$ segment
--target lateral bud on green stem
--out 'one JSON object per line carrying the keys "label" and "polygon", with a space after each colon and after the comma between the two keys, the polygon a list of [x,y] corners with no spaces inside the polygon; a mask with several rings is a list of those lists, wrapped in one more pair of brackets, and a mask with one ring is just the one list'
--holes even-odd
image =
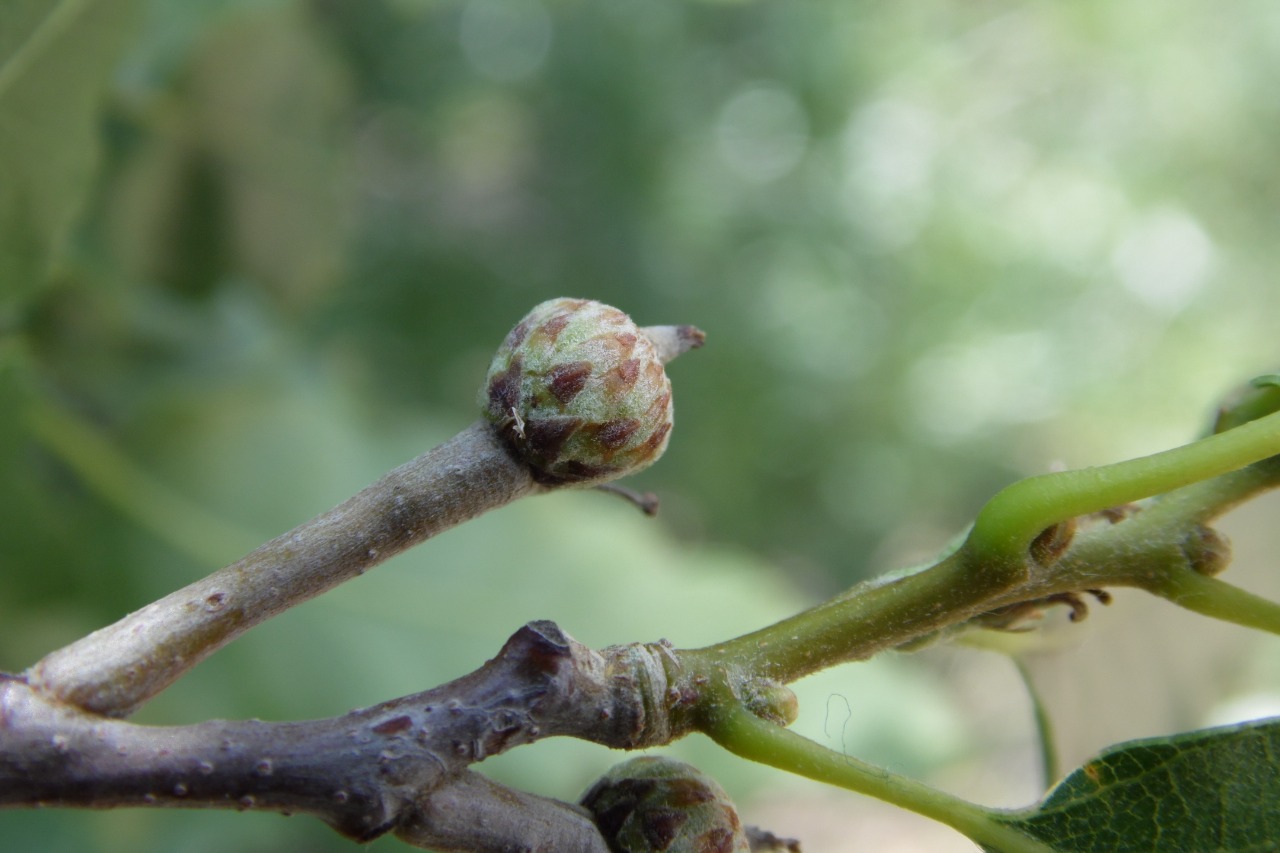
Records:
{"label": "lateral bud on green stem", "polygon": [[1216,434],[1280,410],[1280,374],[1269,374],[1254,378],[1248,384],[1232,393],[1227,400],[1219,408],[1213,427],[1212,432]]}
{"label": "lateral bud on green stem", "polygon": [[544,485],[595,486],[646,468],[664,453],[672,425],[672,394],[663,363],[702,343],[703,333],[691,326],[638,328],[621,310],[590,300],[559,298],[539,304],[513,328],[495,354],[477,400],[483,413],[515,455],[528,465],[535,479]]}
{"label": "lateral bud on green stem", "polygon": [[784,727],[788,726],[798,718],[799,710],[799,703],[795,693],[785,684],[772,678],[757,678],[749,681],[742,688],[742,700],[748,709],[756,716]]}
{"label": "lateral bud on green stem", "polygon": [[1077,527],[1076,519],[1072,518],[1054,524],[1042,531],[1032,542],[1029,548],[1031,556],[1036,563],[1045,568],[1053,565],[1060,559],[1070,546],[1073,540]]}
{"label": "lateral bud on green stem", "polygon": [[1181,548],[1192,568],[1201,575],[1215,576],[1227,568],[1231,561],[1232,550],[1230,541],[1215,529],[1201,524],[1193,527],[1182,540]]}

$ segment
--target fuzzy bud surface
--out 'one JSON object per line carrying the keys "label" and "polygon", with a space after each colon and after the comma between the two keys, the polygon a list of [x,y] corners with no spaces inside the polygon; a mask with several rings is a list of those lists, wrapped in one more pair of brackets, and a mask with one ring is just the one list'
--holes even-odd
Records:
{"label": "fuzzy bud surface", "polygon": [[672,424],[671,387],[659,355],[649,337],[622,311],[595,301],[561,298],[539,304],[511,330],[495,355],[477,399],[484,415],[518,456],[533,470],[535,479],[547,485],[597,485],[640,470],[655,462],[665,450]]}
{"label": "fuzzy bud surface", "polygon": [[583,796],[582,805],[592,812],[611,849],[627,853],[649,853],[654,850],[669,853],[748,853],[750,847],[745,831],[727,794],[713,779],[688,764],[659,756],[644,756],[627,761],[614,767]]}

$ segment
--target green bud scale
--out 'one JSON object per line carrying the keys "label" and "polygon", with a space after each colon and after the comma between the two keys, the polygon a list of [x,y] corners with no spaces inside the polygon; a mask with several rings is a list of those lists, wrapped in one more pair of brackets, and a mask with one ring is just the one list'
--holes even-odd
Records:
{"label": "green bud scale", "polygon": [[665,451],[672,423],[671,387],[659,353],[650,337],[622,311],[591,300],[560,298],[539,304],[512,329],[494,356],[478,399],[481,410],[517,455],[530,466],[536,480],[548,485],[597,485],[640,470],[655,462]]}

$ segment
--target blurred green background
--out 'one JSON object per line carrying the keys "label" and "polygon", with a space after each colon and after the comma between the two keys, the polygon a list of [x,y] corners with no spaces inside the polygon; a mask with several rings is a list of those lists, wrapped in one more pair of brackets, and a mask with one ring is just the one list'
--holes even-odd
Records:
{"label": "blurred green background", "polygon": [[[1237,382],[1276,368],[1280,254],[1280,5],[1197,0],[1066,3],[675,3],[662,0],[218,0],[4,0],[0,5],[0,669],[16,670],[324,509],[475,419],[474,396],[493,348],[532,304],[557,295],[596,297],[647,323],[694,323],[708,332],[708,346],[672,365],[678,422],[663,462],[634,479],[664,499],[658,521],[592,493],[541,496],[476,521],[256,630],[200,667],[138,716],[148,722],[324,716],[424,688],[475,668],[523,621],[550,617],[593,646],[664,637],[687,647],[762,626],[870,574],[931,554],[1002,484],[1052,467],[1098,464],[1184,442],[1206,426],[1214,401]],[[1172,731],[1279,706],[1278,646],[1129,595],[1070,631],[1055,616],[1032,668],[1058,717],[1068,762],[1121,738]],[[946,650],[845,668],[805,683],[803,728],[818,739],[994,803],[1026,803],[1039,794],[1026,700],[1006,661]],[[166,850],[351,849],[314,821],[262,815],[51,812],[0,815],[0,834],[13,849]],[[719,776],[753,819],[823,850],[971,849],[953,834],[856,798],[746,766],[696,739],[675,748]],[[485,765],[510,782],[571,799],[617,756],[582,744],[540,744]],[[1276,502],[1261,502],[1227,525],[1242,554],[1236,580],[1278,595]]]}

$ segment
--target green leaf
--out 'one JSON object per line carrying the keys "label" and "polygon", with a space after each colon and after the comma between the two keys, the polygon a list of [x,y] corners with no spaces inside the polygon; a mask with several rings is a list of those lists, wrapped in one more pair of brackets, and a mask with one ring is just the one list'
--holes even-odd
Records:
{"label": "green leaf", "polygon": [[89,187],[96,162],[98,143],[97,123],[99,99],[133,22],[136,0],[7,0],[0,4],[0,304],[31,291],[42,282]]}
{"label": "green leaf", "polygon": [[1280,717],[1254,722],[1123,744],[1108,750],[1064,779],[1038,807],[1012,815],[1009,822],[1059,851],[1080,851],[1214,853],[1280,850]]}

